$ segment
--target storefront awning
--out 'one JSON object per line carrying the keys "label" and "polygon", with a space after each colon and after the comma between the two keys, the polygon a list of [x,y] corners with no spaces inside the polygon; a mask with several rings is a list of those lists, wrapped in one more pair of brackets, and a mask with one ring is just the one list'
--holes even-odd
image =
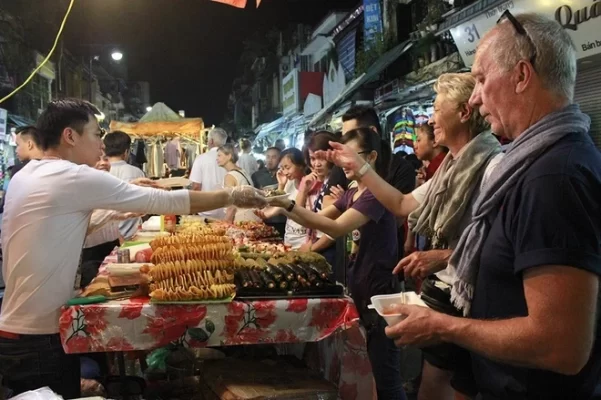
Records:
{"label": "storefront awning", "polygon": [[318,125],[325,116],[335,110],[340,104],[344,102],[365,84],[375,80],[382,72],[402,55],[412,47],[413,43],[409,40],[406,41],[401,43],[381,56],[366,72],[348,84],[340,95],[333,101],[329,105],[325,107],[313,117],[309,125],[312,126]]}
{"label": "storefront awning", "polygon": [[278,119],[262,126],[260,131],[255,139],[257,141],[262,139],[268,136],[269,134],[277,132],[282,130],[284,128],[285,120],[285,119],[286,118],[282,117]]}
{"label": "storefront awning", "polygon": [[300,114],[290,119],[286,122],[286,126],[283,132],[284,136],[291,136],[303,132],[306,128],[307,124],[304,115]]}
{"label": "storefront awning", "polygon": [[451,15],[443,22],[439,25],[439,29],[437,34],[441,34],[456,26],[468,21],[477,15],[479,15],[507,0],[479,0]]}

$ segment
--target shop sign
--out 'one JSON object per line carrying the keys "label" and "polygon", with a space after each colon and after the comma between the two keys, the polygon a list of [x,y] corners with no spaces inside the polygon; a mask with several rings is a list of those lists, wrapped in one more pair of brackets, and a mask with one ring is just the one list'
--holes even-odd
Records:
{"label": "shop sign", "polygon": [[[37,72],[38,74],[51,81],[56,78],[56,73],[54,63],[48,60]],[[36,65],[40,65],[45,58],[41,53],[35,52],[35,61]]]}
{"label": "shop sign", "polygon": [[365,45],[368,49],[373,43],[377,35],[381,35],[383,31],[382,13],[381,11],[380,0],[363,0],[364,12],[364,31]]}
{"label": "shop sign", "polygon": [[300,98],[299,87],[299,75],[297,70],[293,69],[282,81],[282,96],[283,112],[283,116],[287,116],[296,113],[299,109]]}
{"label": "shop sign", "polygon": [[0,108],[0,139],[5,139],[7,134],[7,116],[8,114],[6,109],[4,109]]}
{"label": "shop sign", "polygon": [[326,106],[332,103],[343,91],[346,86],[346,79],[344,70],[341,64],[336,65],[331,61],[329,68],[328,74],[324,76],[323,85],[323,91],[324,105]]}
{"label": "shop sign", "polygon": [[570,35],[576,46],[579,59],[601,54],[601,31],[599,27],[601,23],[601,0],[553,0],[545,1],[511,0],[503,3],[450,30],[463,60],[466,66],[472,66],[477,46],[484,35],[496,25],[497,21],[505,10],[509,10],[513,15],[528,12],[540,13],[559,22]]}

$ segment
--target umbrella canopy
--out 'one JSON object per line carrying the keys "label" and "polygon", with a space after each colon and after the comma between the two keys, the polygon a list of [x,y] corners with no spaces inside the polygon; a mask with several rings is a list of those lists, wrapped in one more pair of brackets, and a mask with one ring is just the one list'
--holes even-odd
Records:
{"label": "umbrella canopy", "polygon": [[200,139],[204,124],[202,118],[183,118],[163,103],[156,103],[149,112],[142,117],[139,122],[133,123],[127,123],[115,121],[110,122],[110,131],[122,131],[130,135],[145,136],[186,136],[196,139]]}

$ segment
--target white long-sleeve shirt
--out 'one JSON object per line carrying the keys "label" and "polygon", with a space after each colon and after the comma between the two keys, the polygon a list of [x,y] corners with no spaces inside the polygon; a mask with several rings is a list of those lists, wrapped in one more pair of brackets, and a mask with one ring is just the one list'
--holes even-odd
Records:
{"label": "white long-sleeve shirt", "polygon": [[2,233],[3,263],[3,275],[6,287],[0,318],[0,330],[20,334],[51,334],[59,332],[60,308],[73,296],[73,285],[91,213],[96,209],[113,209],[118,211],[163,214],[187,214],[191,211],[188,191],[165,191],[132,185],[101,171],[62,160],[33,160],[10,181],[6,199]]}
{"label": "white long-sleeve shirt", "polygon": [[84,242],[84,248],[89,248],[117,240],[120,236],[119,227],[119,222],[113,219],[119,213],[113,210],[94,210],[91,216],[87,232],[87,235]]}
{"label": "white long-sleeve shirt", "polygon": [[[126,182],[130,182],[136,179],[146,177],[142,170],[123,161],[118,161],[116,162],[111,162],[110,174]],[[134,218],[121,222],[119,225],[119,230],[122,236],[127,240],[131,239],[137,233],[139,225],[141,224],[141,218]]]}

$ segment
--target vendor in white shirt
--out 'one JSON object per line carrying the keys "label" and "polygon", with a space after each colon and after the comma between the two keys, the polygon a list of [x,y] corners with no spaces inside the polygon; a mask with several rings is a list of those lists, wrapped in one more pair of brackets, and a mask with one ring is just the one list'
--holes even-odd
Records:
{"label": "vendor in white shirt", "polygon": [[101,130],[95,117],[100,112],[90,103],[80,100],[63,99],[51,102],[39,118],[38,125],[44,157],[40,160],[32,160],[11,181],[6,200],[2,231],[3,271],[6,288],[0,318],[0,374],[3,378],[3,385],[10,388],[16,394],[46,386],[68,399],[80,397],[79,365],[78,358],[64,354],[58,333],[60,309],[73,295],[73,285],[90,217],[94,209],[111,209],[123,212],[184,215],[230,206],[255,208],[265,206],[265,199],[250,187],[237,187],[215,192],[179,191],[168,191],[132,185],[101,171],[93,169],[102,152]]}
{"label": "vendor in white shirt", "polygon": [[[198,156],[194,162],[191,170],[190,179],[192,183],[192,190],[199,191],[210,191],[222,189],[226,173],[224,169],[219,167],[217,163],[217,149],[221,146],[225,145],[227,140],[227,135],[226,131],[220,128],[213,128],[208,135],[207,145],[208,151]],[[201,213],[202,216],[214,219],[222,220],[225,216],[225,210],[224,208]]]}

